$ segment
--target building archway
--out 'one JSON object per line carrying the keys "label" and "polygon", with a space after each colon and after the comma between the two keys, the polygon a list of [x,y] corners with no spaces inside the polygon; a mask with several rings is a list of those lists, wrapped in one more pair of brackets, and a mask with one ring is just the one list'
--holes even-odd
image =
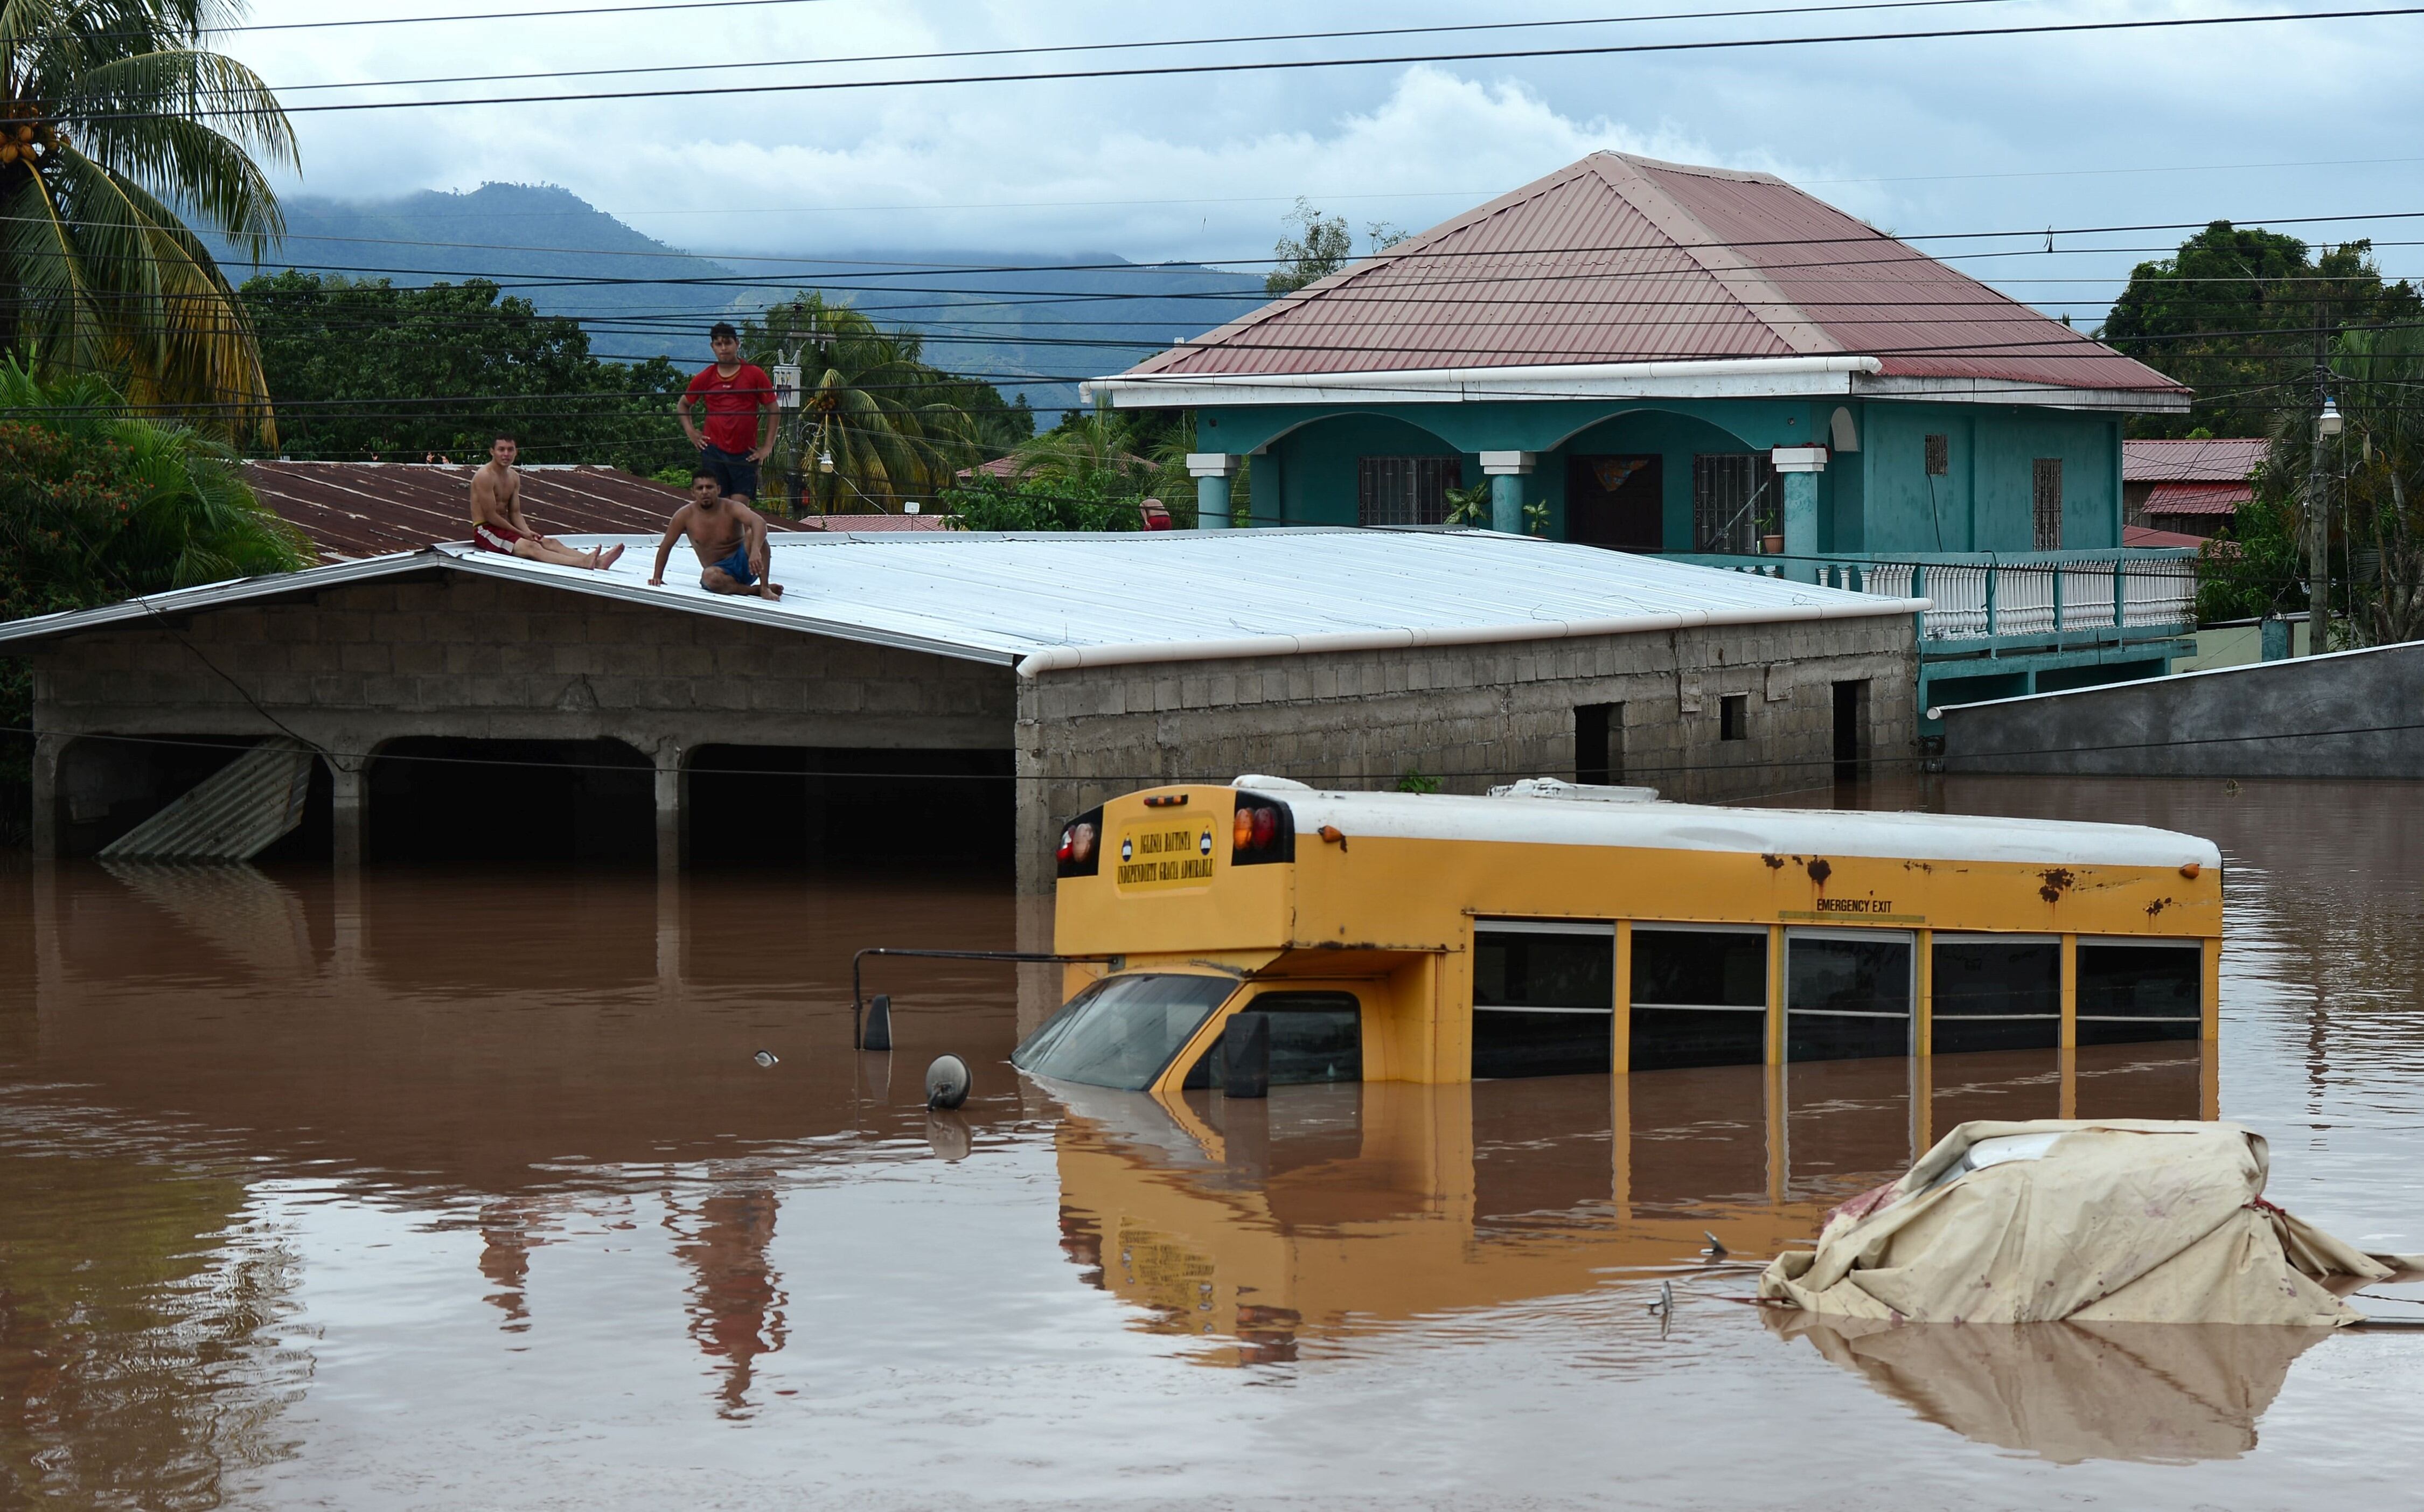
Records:
{"label": "building archway", "polygon": [[1759,536],[1780,529],[1780,494],[1764,448],[1753,446],[1732,429],[1695,414],[1655,406],[1635,406],[1593,419],[1567,433],[1544,457],[1539,490],[1554,496],[1560,535],[1571,541],[1638,551],[1752,550]]}
{"label": "building archway", "polygon": [[626,742],[610,739],[539,740],[407,737],[381,742],[372,754],[365,774],[365,860],[380,862],[509,862],[652,865],[655,857],[654,767],[648,757]]}
{"label": "building archway", "polygon": [[1011,750],[859,748],[712,744],[694,748],[687,760],[684,801],[689,865],[698,867],[775,867],[830,871],[946,871],[1008,875],[1015,861],[1016,781]]}
{"label": "building archway", "polygon": [[1284,432],[1254,456],[1254,511],[1257,523],[1331,525],[1415,525],[1439,523],[1445,510],[1444,490],[1479,483],[1478,457],[1411,420],[1370,410],[1350,410],[1314,417]]}
{"label": "building archway", "polygon": [[[56,853],[60,858],[89,857],[182,797],[261,742],[263,737],[170,733],[138,736],[88,735],[68,739],[59,749],[52,792],[35,798],[52,804]],[[331,851],[333,783],[325,756],[312,760],[302,822],[254,860],[263,864],[327,859]]]}

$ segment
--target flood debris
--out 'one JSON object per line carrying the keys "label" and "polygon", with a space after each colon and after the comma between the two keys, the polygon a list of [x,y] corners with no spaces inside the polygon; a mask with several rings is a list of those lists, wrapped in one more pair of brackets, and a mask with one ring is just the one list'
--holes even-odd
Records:
{"label": "flood debris", "polygon": [[2364,1321],[2340,1295],[2424,1266],[2424,1257],[2366,1254],[2262,1199],[2270,1161],[2263,1138],[2231,1122],[2109,1121],[1969,1122],[1954,1129],[1900,1179],[1844,1203],[1831,1213],[1814,1249],[1781,1252],[1760,1277],[1759,1297],[1827,1319],[1900,1323],[2216,1323],[2328,1327]]}

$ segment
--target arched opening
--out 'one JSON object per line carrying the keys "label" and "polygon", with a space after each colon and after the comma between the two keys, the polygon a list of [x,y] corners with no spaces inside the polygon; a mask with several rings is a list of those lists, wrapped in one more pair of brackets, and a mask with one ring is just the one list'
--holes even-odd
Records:
{"label": "arched opening", "polygon": [[776,867],[831,871],[1011,870],[1015,855],[1015,788],[1013,753],[1008,750],[840,748],[717,744],[695,748],[688,762],[685,805],[690,865],[698,867]]}
{"label": "arched opening", "polygon": [[[1285,433],[1254,459],[1253,506],[1257,523],[1389,526],[1440,524],[1447,510],[1446,491],[1479,482],[1478,458],[1419,425],[1395,417],[1363,411],[1323,416]],[[1263,480],[1268,473],[1274,481],[1267,490]]]}
{"label": "arched opening", "polygon": [[[87,736],[69,740],[59,753],[54,792],[56,855],[65,858],[90,856],[135,829],[262,742],[262,736],[157,734],[142,736]],[[327,859],[332,844],[332,780],[324,758],[311,761],[308,795],[300,823],[255,859],[262,863]]]}
{"label": "arched opening", "polygon": [[643,754],[618,740],[527,740],[407,737],[380,744],[366,769],[364,859],[378,862],[516,862],[650,865],[656,856],[653,766]]}
{"label": "arched opening", "polygon": [[1765,452],[1719,424],[1673,410],[1642,407],[1602,418],[1571,433],[1557,444],[1562,462],[1539,481],[1562,506],[1562,534],[1567,540],[1635,551],[1756,550],[1759,538],[1780,529],[1780,491]]}

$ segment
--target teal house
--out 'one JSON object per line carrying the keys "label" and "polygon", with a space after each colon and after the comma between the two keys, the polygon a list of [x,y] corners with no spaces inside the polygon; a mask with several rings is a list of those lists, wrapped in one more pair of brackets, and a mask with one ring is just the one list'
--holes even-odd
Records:
{"label": "teal house", "polygon": [[1921,708],[2161,674],[2192,647],[2194,553],[2124,547],[2122,422],[2129,413],[2184,409],[2188,390],[1775,177],[1598,152],[1088,389],[1096,404],[1194,410],[1199,515],[1204,526],[1471,524],[1933,601],[1919,622]]}

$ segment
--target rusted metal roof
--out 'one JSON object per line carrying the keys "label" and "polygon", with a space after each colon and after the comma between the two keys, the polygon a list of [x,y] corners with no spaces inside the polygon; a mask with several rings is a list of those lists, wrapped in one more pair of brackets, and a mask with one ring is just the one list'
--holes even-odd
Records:
{"label": "rusted metal roof", "polygon": [[[348,561],[469,539],[470,464],[247,461],[245,478],[263,502],[310,538],[324,563]],[[523,513],[532,524],[551,535],[659,533],[684,500],[680,490],[606,466],[529,466],[519,469]],[[771,529],[794,528],[770,517]]]}
{"label": "rusted metal roof", "polygon": [[[2207,537],[2146,527],[2125,525],[2123,529],[2123,545],[2127,548],[2206,548],[2209,543]],[[2210,543],[2218,547],[2235,547],[2235,543],[2225,542]]]}
{"label": "rusted metal roof", "polygon": [[2142,507],[2146,514],[2174,516],[2195,515],[2234,516],[2240,506],[2252,501],[2253,486],[2245,483],[2191,483],[2166,482],[2154,485]]}
{"label": "rusted metal roof", "polygon": [[2124,479],[2130,483],[2194,482],[2199,483],[2239,483],[2247,480],[2267,456],[2270,442],[2262,438],[2220,438],[2201,439],[2129,439],[2124,441]]}
{"label": "rusted metal roof", "polygon": [[1670,164],[1601,151],[1131,369],[1128,377],[1302,374],[1848,355],[1876,357],[1883,380],[1952,380],[2141,392],[2176,404],[2184,387],[1770,175]]}

